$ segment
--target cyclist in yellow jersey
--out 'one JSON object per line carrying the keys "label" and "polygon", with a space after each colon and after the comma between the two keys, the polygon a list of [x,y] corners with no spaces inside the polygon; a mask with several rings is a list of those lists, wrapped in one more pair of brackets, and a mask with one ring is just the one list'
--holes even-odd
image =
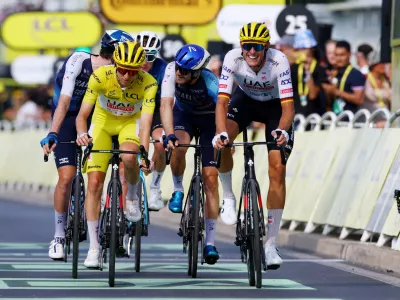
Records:
{"label": "cyclist in yellow jersey", "polygon": [[[114,53],[115,65],[100,67],[91,75],[86,93],[76,121],[78,137],[76,142],[80,145],[86,145],[93,139],[93,149],[112,149],[112,136],[119,135],[120,150],[139,151],[139,146],[143,145],[148,152],[150,132],[155,104],[155,98],[158,87],[157,81],[149,74],[140,70],[145,60],[145,51],[138,43],[132,42],[119,43]],[[99,245],[97,237],[99,215],[100,217],[100,200],[109,160],[111,154],[92,154],[87,164],[88,180],[88,189],[85,204],[90,242],[90,247],[87,258],[84,263],[87,268],[98,268]],[[121,157],[125,170],[125,175],[128,186],[128,191],[126,197],[125,213],[128,220],[136,222],[141,219],[137,191],[137,186],[139,182],[139,167],[136,156],[122,153]],[[87,127],[87,120],[92,110],[95,105],[91,126],[88,134]],[[152,165],[148,169],[142,164],[142,170],[146,173],[150,172]]]}

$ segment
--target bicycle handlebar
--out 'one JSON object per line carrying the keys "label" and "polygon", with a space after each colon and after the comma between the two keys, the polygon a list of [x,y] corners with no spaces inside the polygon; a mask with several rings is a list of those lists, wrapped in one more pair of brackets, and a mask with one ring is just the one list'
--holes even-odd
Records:
{"label": "bicycle handlebar", "polygon": [[[277,137],[274,142],[241,142],[230,144],[225,145],[226,149],[227,148],[238,146],[242,146],[247,147],[245,146],[264,145],[277,145],[276,141],[280,136],[283,133],[279,132],[275,132],[277,133]],[[281,161],[282,165],[286,165],[288,159],[283,146],[278,146],[280,151],[281,157]],[[216,167],[219,168],[220,166],[221,157],[221,153],[222,149],[220,147],[217,151],[216,156]],[[226,138],[223,136],[221,136],[221,141],[224,141]]]}
{"label": "bicycle handlebar", "polygon": [[[213,147],[210,145],[211,146],[206,146],[197,144],[177,144],[179,145],[174,147],[181,147],[194,148],[198,149],[200,148],[204,148]],[[172,150],[173,149],[169,148],[166,155],[166,165],[169,165],[170,163],[170,159],[172,154]]]}
{"label": "bicycle handlebar", "polygon": [[[59,142],[59,144],[73,144],[77,145],[75,141],[67,141],[63,142]],[[54,139],[50,139],[49,142],[49,148],[51,148],[54,144],[55,143]],[[44,154],[44,162],[48,162],[48,155]]]}

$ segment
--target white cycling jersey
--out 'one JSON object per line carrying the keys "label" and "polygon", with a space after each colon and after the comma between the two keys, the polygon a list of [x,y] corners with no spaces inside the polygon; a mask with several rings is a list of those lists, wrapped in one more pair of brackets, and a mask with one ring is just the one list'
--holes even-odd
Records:
{"label": "white cycling jersey", "polygon": [[258,101],[267,101],[280,98],[282,102],[292,100],[293,94],[290,66],[286,56],[282,52],[275,49],[268,49],[266,56],[266,60],[264,65],[260,71],[256,73],[251,69],[243,57],[241,47],[228,51],[224,59],[221,75],[219,81],[219,92],[218,96],[230,98],[235,80],[241,90],[251,98]]}

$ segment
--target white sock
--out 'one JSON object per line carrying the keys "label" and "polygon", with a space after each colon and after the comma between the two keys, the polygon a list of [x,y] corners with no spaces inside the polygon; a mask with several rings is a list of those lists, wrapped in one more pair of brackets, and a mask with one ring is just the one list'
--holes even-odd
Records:
{"label": "white sock", "polygon": [[215,244],[216,231],[217,221],[216,219],[206,219],[206,242],[205,240],[206,245],[210,245],[214,246]]}
{"label": "white sock", "polygon": [[67,212],[59,213],[56,210],[55,213],[55,232],[54,237],[58,237],[65,238],[65,228],[67,217]]}
{"label": "white sock", "polygon": [[164,172],[158,172],[154,170],[153,172],[152,179],[150,186],[151,189],[160,189],[160,183]]}
{"label": "white sock", "polygon": [[94,221],[87,221],[89,237],[90,241],[90,249],[99,249],[98,236],[98,230],[99,226],[98,225],[98,220]]}
{"label": "white sock", "polygon": [[183,183],[183,175],[181,176],[177,176],[173,175],[174,191],[179,191],[183,192],[184,190],[183,185],[182,181]]}
{"label": "white sock", "polygon": [[232,171],[228,171],[230,172],[222,173],[218,172],[220,180],[222,185],[223,193],[223,199],[235,199],[235,197],[232,188]]}
{"label": "white sock", "polygon": [[138,182],[134,184],[132,184],[128,183],[128,189],[126,197],[127,200],[132,200],[130,201],[137,200],[138,200],[137,190]]}
{"label": "white sock", "polygon": [[264,244],[267,246],[276,245],[277,237],[280,229],[280,225],[283,212],[283,209],[269,209],[268,212],[268,222],[266,227],[267,231],[266,239],[267,239],[266,243]]}

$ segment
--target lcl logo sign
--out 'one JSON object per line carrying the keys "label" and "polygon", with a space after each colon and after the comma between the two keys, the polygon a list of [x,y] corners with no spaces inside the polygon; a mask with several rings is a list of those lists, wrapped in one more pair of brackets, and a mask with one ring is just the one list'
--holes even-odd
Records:
{"label": "lcl logo sign", "polygon": [[72,30],[72,28],[68,26],[68,19],[64,18],[51,17],[43,20],[38,19],[34,19],[33,22],[32,27],[37,31],[54,31],[52,32],[59,31],[68,31]]}

